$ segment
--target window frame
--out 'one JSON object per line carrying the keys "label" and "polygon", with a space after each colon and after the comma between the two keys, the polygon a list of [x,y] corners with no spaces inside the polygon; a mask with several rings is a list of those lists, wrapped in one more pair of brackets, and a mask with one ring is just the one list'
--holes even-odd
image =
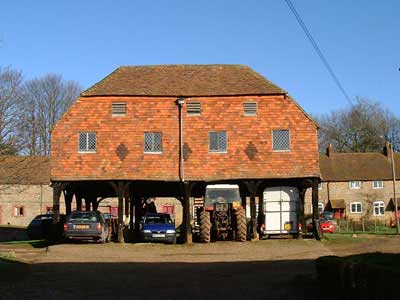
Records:
{"label": "window frame", "polygon": [[[290,129],[273,129],[271,135],[272,133],[272,151],[275,152],[290,152],[292,150],[291,143],[291,136]],[[276,131],[287,131],[288,133],[288,149],[274,149],[274,132],[278,132]]]}
{"label": "window frame", "polygon": [[[377,200],[373,202],[373,215],[376,216],[384,216],[385,214],[385,205],[384,201],[380,200]],[[378,208],[378,209],[380,213],[380,208],[384,208],[383,209],[382,215],[381,213],[377,214],[376,215],[376,210],[374,209]],[[378,205],[376,208],[376,204],[378,204]]]}
{"label": "window frame", "polygon": [[[222,131],[209,131],[208,134],[208,152],[211,153],[227,153],[228,151],[228,132],[224,130],[220,130]],[[211,135],[215,133],[216,135],[217,133],[217,140],[219,140],[218,134],[225,133],[225,150],[212,150],[211,147]]]}
{"label": "window frame", "polygon": [[[382,180],[376,180],[372,181],[372,188],[375,189],[383,189],[384,187],[384,181]],[[381,183],[381,185],[375,186],[375,183]]]}
{"label": "window frame", "polygon": [[[349,188],[352,189],[361,189],[362,183],[360,180],[352,180],[354,181],[349,181]],[[351,184],[356,182],[360,183],[359,184],[359,186],[354,186]]]}
{"label": "window frame", "polygon": [[[95,131],[79,131],[78,134],[78,153],[96,153],[97,151],[97,132]],[[95,149],[88,149],[89,139],[89,134],[94,134],[95,140]],[[80,147],[80,140],[81,134],[85,134],[86,136],[86,149],[83,149],[83,151]]]}
{"label": "window frame", "polygon": [[[363,206],[362,202],[358,201],[353,201],[355,202],[350,202],[350,213],[353,214],[362,214],[363,212]],[[357,211],[357,207],[358,203],[360,206],[360,211]],[[353,205],[357,205],[354,207],[356,207],[356,211],[353,211]]]}
{"label": "window frame", "polygon": [[[13,208],[13,217],[18,217],[16,218],[23,217],[26,215],[25,206],[23,205],[14,205]],[[22,209],[22,214],[19,214],[21,207]]]}
{"label": "window frame", "polygon": [[[143,139],[143,153],[146,154],[162,154],[163,152],[163,132],[161,131],[147,131],[149,132],[144,132]],[[155,134],[160,134],[161,139],[160,142],[161,150],[154,151],[154,138]],[[148,134],[152,134],[152,136],[153,150],[146,150],[146,135]]]}

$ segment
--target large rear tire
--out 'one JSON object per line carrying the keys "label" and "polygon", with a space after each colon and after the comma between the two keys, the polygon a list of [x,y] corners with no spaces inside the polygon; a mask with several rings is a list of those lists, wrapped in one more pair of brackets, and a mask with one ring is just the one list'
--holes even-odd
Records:
{"label": "large rear tire", "polygon": [[205,211],[202,211],[200,214],[200,241],[204,243],[209,243],[211,239],[210,235],[211,227],[210,217],[210,213]]}
{"label": "large rear tire", "polygon": [[236,211],[236,240],[241,242],[245,242],[247,239],[247,222],[245,213],[244,209],[241,208]]}

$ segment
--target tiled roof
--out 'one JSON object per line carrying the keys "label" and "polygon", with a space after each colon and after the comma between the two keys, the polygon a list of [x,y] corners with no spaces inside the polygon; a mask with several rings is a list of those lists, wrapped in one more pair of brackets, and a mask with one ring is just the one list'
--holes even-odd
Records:
{"label": "tiled roof", "polygon": [[[322,179],[324,181],[331,181],[370,180],[392,180],[392,170],[390,157],[378,152],[374,153],[338,153],[334,152],[329,155],[324,154],[320,154],[320,167]],[[395,153],[396,177],[398,181],[400,178],[400,153]]]}
{"label": "tiled roof", "polygon": [[286,92],[260,75],[249,67],[244,65],[220,65],[166,65],[144,66],[124,66],[120,67],[102,80],[82,93],[81,96],[103,96],[107,95],[142,96],[217,96],[242,95],[255,95],[286,94]]}
{"label": "tiled roof", "polygon": [[32,157],[10,156],[0,156],[0,184],[50,184],[50,161],[48,157],[38,157],[40,156]]}

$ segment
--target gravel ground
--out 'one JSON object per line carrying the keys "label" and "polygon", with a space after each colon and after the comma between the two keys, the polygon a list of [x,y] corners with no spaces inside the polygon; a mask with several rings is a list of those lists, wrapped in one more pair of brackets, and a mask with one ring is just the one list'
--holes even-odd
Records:
{"label": "gravel ground", "polygon": [[273,299],[321,299],[321,292],[318,287],[315,274],[315,258],[327,255],[345,255],[358,253],[379,251],[384,252],[396,252],[400,245],[400,239],[396,237],[361,237],[326,241],[279,239],[242,243],[234,242],[220,242],[208,244],[176,245],[146,244],[62,244],[39,249],[0,245],[0,253],[12,252],[17,258],[29,262],[30,271],[18,281],[0,281],[0,299],[133,299],[137,298],[146,299]]}

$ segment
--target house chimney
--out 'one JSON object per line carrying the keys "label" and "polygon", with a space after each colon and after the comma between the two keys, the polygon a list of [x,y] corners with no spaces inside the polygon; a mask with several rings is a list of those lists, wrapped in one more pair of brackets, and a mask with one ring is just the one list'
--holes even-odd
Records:
{"label": "house chimney", "polygon": [[333,145],[331,144],[330,143],[326,149],[326,154],[329,158],[330,157],[332,156],[334,152]]}

